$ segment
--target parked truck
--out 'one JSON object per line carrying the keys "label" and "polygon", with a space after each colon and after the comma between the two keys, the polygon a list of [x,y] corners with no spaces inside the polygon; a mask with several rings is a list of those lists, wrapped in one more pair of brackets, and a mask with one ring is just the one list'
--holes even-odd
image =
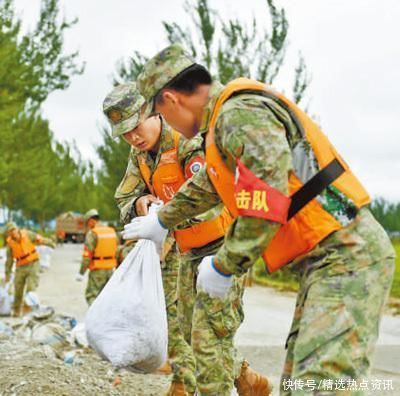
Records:
{"label": "parked truck", "polygon": [[56,236],[59,243],[67,242],[78,243],[83,243],[85,238],[85,224],[84,217],[82,214],[71,212],[67,212],[59,215],[56,219]]}

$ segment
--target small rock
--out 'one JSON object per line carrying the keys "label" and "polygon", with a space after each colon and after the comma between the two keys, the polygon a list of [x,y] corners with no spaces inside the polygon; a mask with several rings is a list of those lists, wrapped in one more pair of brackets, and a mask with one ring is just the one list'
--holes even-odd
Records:
{"label": "small rock", "polygon": [[114,373],[112,369],[109,369],[106,374],[108,378],[109,376],[110,378],[114,376]]}
{"label": "small rock", "polygon": [[121,384],[121,378],[118,376],[116,376],[113,382],[113,386],[115,387]]}
{"label": "small rock", "polygon": [[43,345],[43,347],[42,348],[44,353],[47,358],[55,359],[56,358],[56,354],[54,350],[49,346],[51,345]]}

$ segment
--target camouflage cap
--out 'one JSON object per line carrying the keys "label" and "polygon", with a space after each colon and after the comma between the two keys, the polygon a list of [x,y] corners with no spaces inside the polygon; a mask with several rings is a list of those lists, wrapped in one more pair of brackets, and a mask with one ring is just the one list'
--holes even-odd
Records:
{"label": "camouflage cap", "polygon": [[97,209],[91,209],[85,213],[84,218],[85,222],[86,222],[91,218],[95,217],[99,217],[99,211],[98,213]]}
{"label": "camouflage cap", "polygon": [[149,117],[153,111],[154,106],[153,99],[160,90],[175,77],[184,70],[195,64],[194,59],[189,55],[185,51],[179,44],[173,44],[164,49],[147,62],[144,67],[137,80],[137,85],[140,92],[144,97],[146,101],[146,109],[144,114],[144,118]]}
{"label": "camouflage cap", "polygon": [[130,82],[128,83],[122,84],[114,88],[106,97],[103,103],[103,111],[110,123],[112,128],[112,136],[115,137],[119,136],[136,128],[140,123],[140,116],[141,108],[145,101],[143,97],[140,95],[135,82]]}
{"label": "camouflage cap", "polygon": [[12,231],[14,229],[18,229],[18,227],[16,223],[14,222],[8,222],[6,225],[5,231],[8,232]]}

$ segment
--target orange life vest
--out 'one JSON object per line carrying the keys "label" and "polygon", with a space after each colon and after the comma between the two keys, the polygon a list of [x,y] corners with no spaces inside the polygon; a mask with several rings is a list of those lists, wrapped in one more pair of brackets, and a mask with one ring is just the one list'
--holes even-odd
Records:
{"label": "orange life vest", "polygon": [[[310,145],[317,160],[321,170],[333,162],[338,163],[343,171],[331,184],[352,201],[356,207],[360,208],[370,202],[369,195],[327,138],[314,121],[296,105],[283,96],[277,93],[262,83],[244,78],[240,78],[227,84],[216,102],[211,115],[209,130],[206,137],[206,161],[208,174],[217,192],[226,206],[234,217],[238,217],[235,195],[235,176],[225,164],[215,143],[214,130],[219,111],[226,100],[239,91],[257,91],[262,95],[272,98],[282,105],[287,109],[293,120],[304,132],[304,137]],[[282,225],[262,255],[269,272],[273,272],[297,258],[309,252],[320,242],[333,232],[343,227],[315,198],[307,203]],[[302,188],[303,184],[294,172],[290,173],[288,182],[289,188],[289,195],[293,200],[294,194]]]}
{"label": "orange life vest", "polygon": [[94,270],[103,269],[110,270],[116,267],[117,263],[116,257],[117,243],[118,245],[116,231],[113,228],[104,226],[96,226],[91,230],[96,234],[97,238],[97,242],[95,250],[91,258],[91,261],[89,266],[89,270]]}
{"label": "orange life vest", "polygon": [[[173,131],[174,144],[173,148],[162,153],[158,164],[152,176],[149,168],[145,160],[141,155],[139,158],[139,167],[143,178],[147,186],[152,194],[157,196],[165,203],[171,200],[182,185],[187,180],[178,160],[178,146],[180,135],[177,131]],[[232,220],[228,210],[224,208],[219,216],[212,219],[201,222],[185,229],[175,231],[174,236],[181,252],[184,252],[194,248],[198,248],[206,245],[224,236],[227,229]]]}
{"label": "orange life vest", "polygon": [[20,232],[21,238],[19,242],[10,237],[7,238],[7,243],[11,249],[12,255],[16,260],[16,266],[18,267],[26,265],[38,260],[39,258],[38,254],[36,250],[35,244],[31,242],[31,241],[26,230],[21,230]]}

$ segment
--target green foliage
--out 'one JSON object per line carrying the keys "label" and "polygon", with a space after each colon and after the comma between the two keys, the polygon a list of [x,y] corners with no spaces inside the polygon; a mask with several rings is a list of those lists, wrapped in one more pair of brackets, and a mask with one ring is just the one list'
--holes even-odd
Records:
{"label": "green foliage", "polygon": [[397,241],[393,241],[396,253],[396,264],[394,278],[390,295],[395,298],[400,299],[400,240],[395,240]]}
{"label": "green foliage", "polygon": [[117,62],[116,68],[116,72],[113,77],[113,85],[116,86],[124,82],[131,81],[135,81],[138,76],[142,70],[145,63],[147,62],[148,58],[137,51],[135,51],[132,57],[127,60],[121,59]]}
{"label": "green foliage", "polygon": [[126,169],[130,147],[123,139],[113,139],[107,129],[103,127],[102,132],[103,144],[97,148],[97,152],[103,163],[98,175],[98,182],[101,189],[99,196],[100,203],[99,210],[103,217],[110,220],[119,219],[119,213],[115,202],[113,198],[116,189],[123,177]]}
{"label": "green foliage", "polygon": [[283,291],[297,291],[299,287],[298,278],[295,272],[292,271],[290,265],[282,268],[282,269],[271,274],[268,273],[265,267],[264,261],[260,258],[254,265],[253,274],[254,280],[258,283],[268,286],[276,288]]}
{"label": "green foliage", "polygon": [[[68,22],[59,18],[58,0],[42,0],[39,19],[32,32],[25,33],[21,32],[21,20],[15,16],[13,0],[0,0],[0,56],[2,63],[0,70],[0,138],[2,150],[0,160],[0,206],[8,208],[12,216],[21,216],[38,222],[43,226],[46,221],[55,217],[62,208],[68,209],[79,201],[75,194],[93,181],[93,174],[86,177],[88,165],[71,157],[69,146],[56,143],[47,121],[41,115],[40,107],[50,93],[57,89],[66,89],[69,85],[72,76],[83,72],[83,67],[76,64],[77,53],[63,54],[63,33],[77,22]],[[87,191],[81,191],[89,196]]]}
{"label": "green foliage", "polygon": [[78,54],[77,51],[71,54],[63,55],[63,37],[64,31],[72,27],[77,21],[77,19],[69,22],[64,19],[58,22],[59,9],[58,0],[42,0],[41,9],[39,19],[35,28],[30,34],[24,35],[21,41],[22,56],[22,63],[29,64],[32,74],[32,78],[35,82],[29,92],[29,96],[32,102],[39,104],[43,102],[51,92],[58,89],[63,90],[69,88],[71,76],[83,73],[83,66],[77,66],[76,62]]}
{"label": "green foliage", "polygon": [[299,57],[299,62],[295,70],[295,75],[293,87],[293,98],[295,103],[299,103],[302,99],[307,88],[311,81],[311,78],[308,72],[306,67],[304,58],[300,52]]}
{"label": "green foliage", "polygon": [[[226,19],[210,6],[209,0],[187,0],[184,4],[184,8],[190,19],[188,26],[184,27],[178,22],[163,22],[167,41],[171,43],[181,43],[199,63],[204,64],[218,80],[224,83],[241,76],[248,77],[271,84],[277,76],[285,59],[289,24],[284,9],[276,6],[273,0],[266,0],[266,10],[271,24],[265,28],[254,16],[250,24],[246,24],[240,18]],[[129,61],[120,60],[117,65],[113,84],[134,80],[141,70],[143,63],[147,60],[145,56],[136,51]],[[299,63],[295,70],[294,76],[293,95],[297,104],[301,100],[310,81],[308,76],[304,59],[300,53]]]}
{"label": "green foliage", "polygon": [[371,210],[376,218],[388,232],[392,233],[395,232],[400,232],[400,203],[391,203],[383,198],[377,198],[371,205]]}

